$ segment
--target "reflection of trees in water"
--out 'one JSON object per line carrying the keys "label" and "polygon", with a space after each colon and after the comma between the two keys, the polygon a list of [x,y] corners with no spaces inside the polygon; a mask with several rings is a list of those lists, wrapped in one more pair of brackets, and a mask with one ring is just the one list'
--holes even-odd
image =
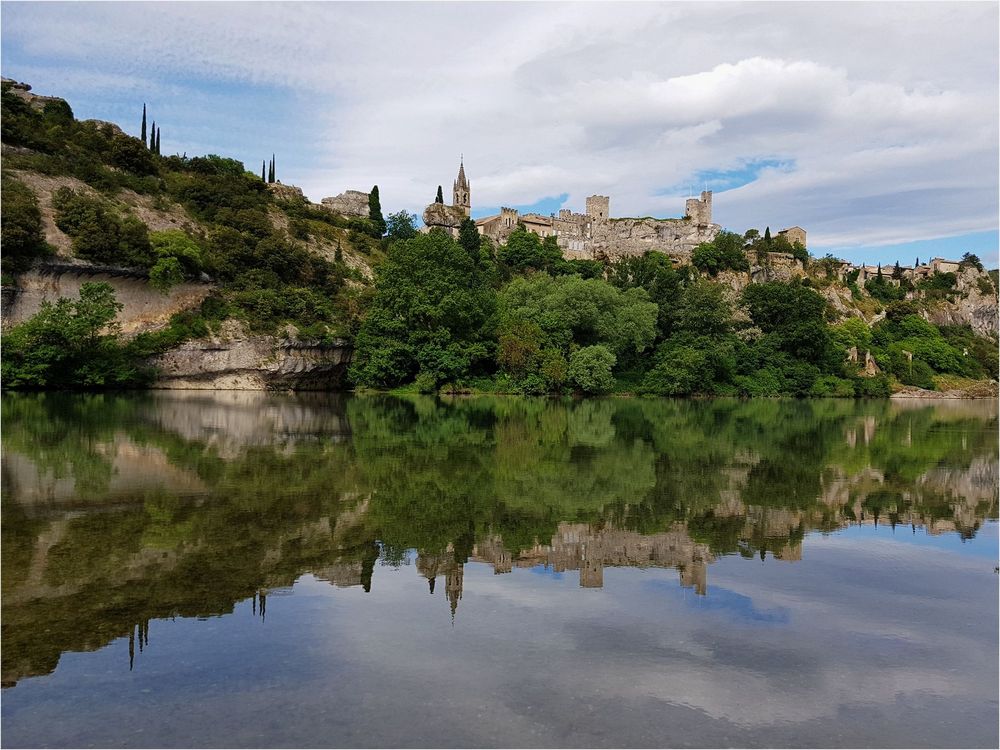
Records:
{"label": "reflection of trees in water", "polygon": [[797,559],[804,534],[859,522],[918,524],[971,537],[985,517],[996,516],[997,432],[995,406],[983,413],[934,405],[901,408],[890,402],[756,400],[752,401],[588,400],[393,397],[379,396],[331,401],[261,394],[235,404],[206,406],[210,396],[168,400],[148,394],[81,396],[5,395],[2,552],[4,680],[50,671],[62,651],[97,648],[155,617],[218,615],[268,589],[289,585],[307,570],[337,585],[371,586],[375,563],[401,565],[415,548],[418,569],[456,604],[461,595],[461,566],[469,559],[489,561],[501,571],[538,563],[580,571],[582,585],[599,585],[604,565],[667,565],[681,569],[682,582],[704,591],[705,564],[722,553]]}

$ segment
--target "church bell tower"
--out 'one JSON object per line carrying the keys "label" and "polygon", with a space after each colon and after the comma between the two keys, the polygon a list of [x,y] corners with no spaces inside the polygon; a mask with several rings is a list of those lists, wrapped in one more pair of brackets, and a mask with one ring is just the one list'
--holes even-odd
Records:
{"label": "church bell tower", "polygon": [[470,186],[464,171],[464,155],[460,163],[460,167],[457,178],[453,185],[453,205],[462,208],[467,217],[471,214]]}

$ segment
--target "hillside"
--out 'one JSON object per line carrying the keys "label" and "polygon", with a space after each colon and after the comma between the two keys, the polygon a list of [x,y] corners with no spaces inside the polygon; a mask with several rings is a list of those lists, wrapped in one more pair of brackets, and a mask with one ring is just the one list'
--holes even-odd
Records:
{"label": "hillside", "polygon": [[[5,79],[2,92],[3,188],[3,311],[6,351],[4,387],[105,387],[154,383],[162,387],[245,388],[413,387],[428,390],[541,393],[626,391],[666,395],[876,395],[918,389],[991,392],[996,374],[997,286],[973,255],[944,273],[936,269],[855,269],[833,257],[811,258],[803,246],[751,230],[742,235],[724,231],[679,263],[658,252],[609,260],[567,260],[554,242],[519,228],[495,246],[468,222],[453,232],[420,233],[404,211],[383,220],[377,196],[351,192],[313,205],[298,189],[250,172],[238,161],[217,156],[161,155],[157,143],[128,135],[114,123],[76,120],[68,103]],[[71,342],[65,336],[86,319],[88,335]],[[105,282],[111,289],[104,295],[89,282]]]}

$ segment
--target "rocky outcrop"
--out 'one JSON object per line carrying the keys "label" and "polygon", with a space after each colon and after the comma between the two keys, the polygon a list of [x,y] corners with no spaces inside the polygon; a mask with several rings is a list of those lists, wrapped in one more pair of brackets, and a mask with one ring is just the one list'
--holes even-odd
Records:
{"label": "rocky outcrop", "polygon": [[936,325],[968,325],[978,334],[996,339],[1000,330],[1000,322],[998,322],[998,302],[989,275],[970,267],[958,272],[956,285],[957,297],[954,302],[941,301],[928,309],[927,318]]}
{"label": "rocky outcrop", "polygon": [[423,222],[429,228],[442,228],[451,231],[456,232],[467,215],[462,207],[458,206],[446,205],[442,203],[432,203],[426,207],[423,213]]}
{"label": "rocky outcrop", "polygon": [[276,198],[284,200],[305,200],[304,194],[301,188],[291,185],[285,185],[279,182],[267,183],[267,188]]}
{"label": "rocky outcrop", "polygon": [[344,339],[329,343],[297,339],[292,335],[251,335],[236,321],[227,321],[218,335],[186,342],[177,348],[152,358],[149,363],[158,371],[154,387],[168,389],[269,390],[338,390],[345,387],[347,368],[351,360],[352,348]]}
{"label": "rocky outcrop", "polygon": [[646,217],[642,218],[621,218],[594,220],[592,224],[590,244],[594,258],[613,261],[625,256],[637,256],[653,249],[666,253],[678,264],[689,263],[693,251],[700,243],[712,241],[721,230],[721,226],[716,224],[701,225],[689,219],[659,219]]}
{"label": "rocky outcrop", "polygon": [[362,191],[348,190],[341,194],[333,197],[326,197],[321,200],[321,205],[332,212],[348,217],[370,218],[369,199],[369,194]]}
{"label": "rocky outcrop", "polygon": [[31,93],[32,87],[28,84],[3,77],[2,83],[11,93],[25,101],[28,105],[37,110],[43,110],[48,103],[52,102],[59,103],[69,109],[68,103],[63,99],[58,97],[46,96]]}
{"label": "rocky outcrop", "polygon": [[122,333],[127,337],[166,326],[173,314],[196,307],[216,288],[212,283],[186,282],[172,287],[166,295],[153,290],[148,284],[148,275],[139,270],[95,265],[78,261],[46,261],[17,276],[15,286],[3,289],[2,326],[4,330],[27,320],[40,310],[43,301],[55,302],[60,298],[75,299],[79,297],[80,287],[87,282],[103,282],[112,285],[117,300],[123,307],[118,317]]}

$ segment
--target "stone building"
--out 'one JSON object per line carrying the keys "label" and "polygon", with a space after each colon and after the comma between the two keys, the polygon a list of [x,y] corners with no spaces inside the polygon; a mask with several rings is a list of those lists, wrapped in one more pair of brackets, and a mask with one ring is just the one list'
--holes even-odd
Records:
{"label": "stone building", "polygon": [[790,244],[794,245],[796,242],[800,243],[803,247],[807,247],[806,239],[807,233],[803,228],[796,226],[778,231],[778,236],[782,236],[786,238]]}
{"label": "stone building", "polygon": [[[692,251],[699,243],[712,241],[722,228],[712,222],[712,192],[704,191],[700,197],[687,200],[685,217],[672,219],[642,218],[612,218],[610,214],[610,197],[599,195],[588,196],[584,214],[565,209],[548,216],[533,213],[521,214],[516,208],[502,207],[499,213],[475,220],[479,234],[503,244],[519,224],[542,237],[555,236],[565,258],[612,260],[625,256],[641,255],[650,250],[665,252],[678,262],[688,263]],[[454,185],[452,206],[434,202],[426,208],[423,215],[426,231],[437,226],[456,236],[461,221],[471,213],[471,190],[465,174],[463,161]]]}

